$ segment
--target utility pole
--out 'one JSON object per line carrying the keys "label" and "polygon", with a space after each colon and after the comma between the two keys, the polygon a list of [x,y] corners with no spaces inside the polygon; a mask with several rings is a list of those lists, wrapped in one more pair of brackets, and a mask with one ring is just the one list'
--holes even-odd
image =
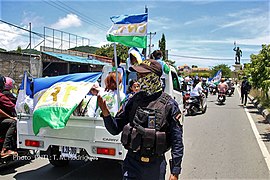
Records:
{"label": "utility pole", "polygon": [[156,32],[152,33],[151,31],[150,33],[146,34],[149,35],[149,52],[148,57],[150,57],[151,51],[151,47],[155,46],[152,44],[152,39],[156,34]]}
{"label": "utility pole", "polygon": [[29,23],[29,33],[30,41],[29,45],[30,49],[29,51],[30,57],[30,61],[29,61],[31,64],[31,23]]}
{"label": "utility pole", "polygon": [[[147,58],[147,48],[148,47],[144,48],[142,52],[146,60]],[[145,13],[148,14],[148,9],[146,5],[145,6]]]}

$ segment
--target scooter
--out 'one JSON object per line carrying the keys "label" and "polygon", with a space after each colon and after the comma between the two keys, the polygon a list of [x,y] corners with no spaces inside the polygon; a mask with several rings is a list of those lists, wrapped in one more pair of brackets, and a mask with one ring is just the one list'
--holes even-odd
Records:
{"label": "scooter", "polygon": [[190,98],[186,101],[185,106],[187,113],[187,115],[189,115],[193,116],[197,114],[197,113],[201,111],[203,115],[205,113],[207,109],[206,98],[204,94],[202,94],[203,101],[201,106],[201,103],[198,97],[190,96]]}
{"label": "scooter", "polygon": [[226,100],[226,93],[224,92],[220,92],[219,91],[217,100],[218,104],[224,104]]}
{"label": "scooter", "polygon": [[229,97],[233,95],[234,93],[235,88],[233,86],[226,91],[226,95],[230,96]]}
{"label": "scooter", "polygon": [[206,97],[207,99],[208,97],[208,88],[206,87],[204,87],[202,91],[205,95]]}

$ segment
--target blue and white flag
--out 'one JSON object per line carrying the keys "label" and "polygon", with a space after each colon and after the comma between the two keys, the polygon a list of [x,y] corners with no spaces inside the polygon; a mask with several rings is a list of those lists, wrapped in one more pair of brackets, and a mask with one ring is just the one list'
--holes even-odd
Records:
{"label": "blue and white flag", "polygon": [[215,75],[213,78],[209,78],[209,80],[207,81],[214,83],[219,83],[221,79],[222,75],[222,70],[220,69]]}
{"label": "blue and white flag", "polygon": [[144,13],[144,14],[131,15],[127,15],[115,16],[111,17],[111,21],[114,23],[107,33],[107,40],[111,42],[118,42],[124,45],[131,47],[146,48],[147,44],[147,28],[148,14]]}

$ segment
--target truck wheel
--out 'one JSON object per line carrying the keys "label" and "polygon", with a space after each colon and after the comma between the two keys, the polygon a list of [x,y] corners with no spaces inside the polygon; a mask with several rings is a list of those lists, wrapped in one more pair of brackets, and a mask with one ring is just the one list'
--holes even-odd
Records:
{"label": "truck wheel", "polygon": [[65,158],[60,157],[61,153],[59,150],[59,147],[57,146],[51,146],[48,152],[48,155],[49,161],[53,166],[58,167],[63,167],[68,165],[69,164],[69,160],[67,159],[63,159]]}

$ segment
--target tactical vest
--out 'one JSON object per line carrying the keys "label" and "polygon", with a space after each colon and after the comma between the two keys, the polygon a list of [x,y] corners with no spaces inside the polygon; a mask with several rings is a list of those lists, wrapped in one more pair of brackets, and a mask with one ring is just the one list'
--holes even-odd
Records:
{"label": "tactical vest", "polygon": [[135,102],[129,115],[130,122],[124,126],[121,138],[121,141],[124,147],[129,150],[140,153],[140,155],[145,156],[161,155],[165,153],[169,149],[170,145],[169,141],[170,135],[168,132],[169,124],[167,117],[170,110],[169,110],[167,105],[168,101],[172,98],[167,94],[163,92],[160,97],[156,100],[149,103],[145,105],[139,101],[135,101]]}

